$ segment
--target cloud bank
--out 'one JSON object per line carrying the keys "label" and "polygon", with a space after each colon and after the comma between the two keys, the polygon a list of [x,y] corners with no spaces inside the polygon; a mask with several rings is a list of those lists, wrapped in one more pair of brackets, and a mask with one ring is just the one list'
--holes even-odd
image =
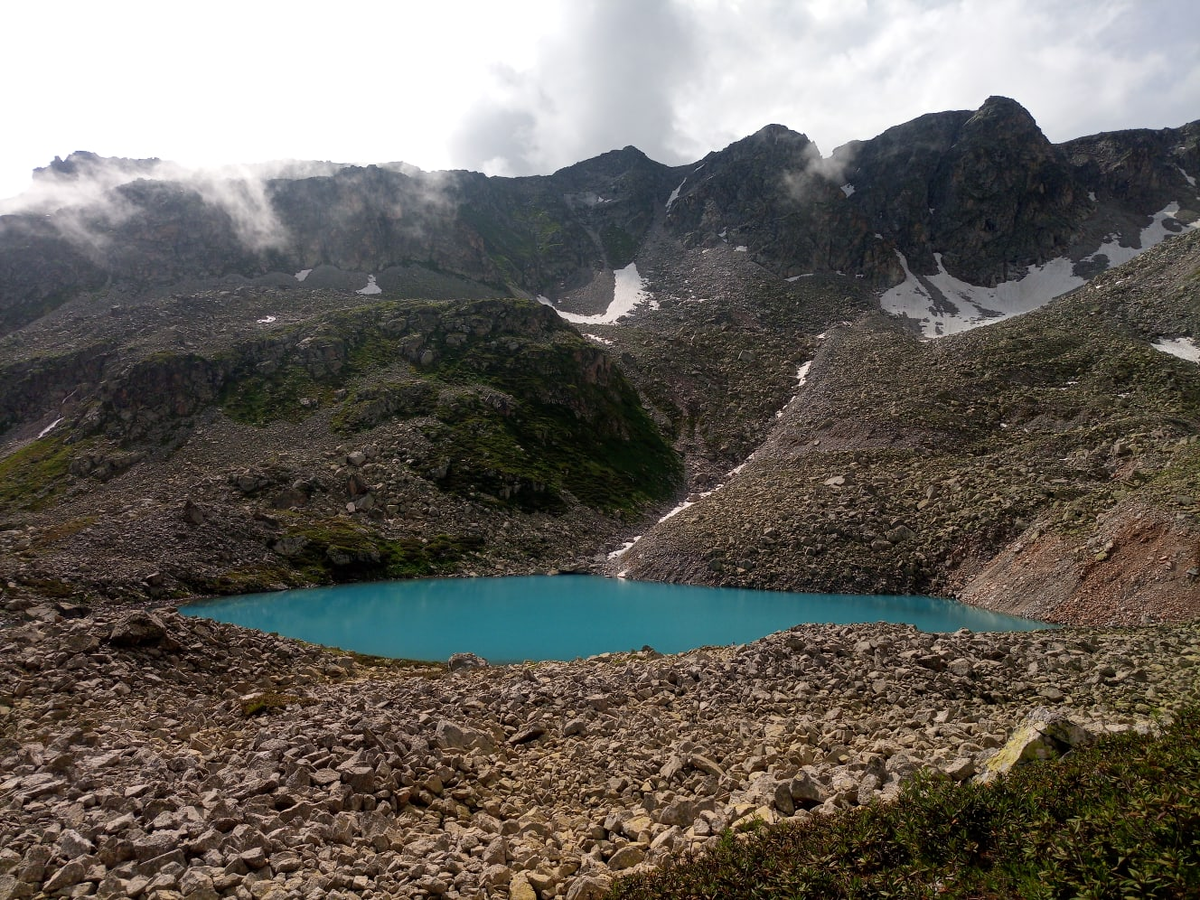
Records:
{"label": "cloud bank", "polygon": [[203,166],[281,158],[329,159],[357,163],[404,159],[425,169],[467,168],[505,174],[540,174],[630,143],[664,163],[687,163],[776,121],[809,135],[824,153],[927,112],[976,108],[993,93],[1013,97],[1027,107],[1054,142],[1117,128],[1177,126],[1200,117],[1200,5],[1172,0],[773,0],[524,0],[519,5],[467,0],[418,5],[346,0],[334,14],[314,0],[247,4],[213,0],[202,6],[123,0],[114,8],[81,0],[61,0],[51,23],[37,0],[9,0],[0,6],[0,77],[6,85],[5,140],[0,148],[0,198],[27,188],[31,169],[81,148],[107,156],[160,157]]}
{"label": "cloud bank", "polygon": [[664,0],[577,4],[560,32],[547,38],[525,71],[496,71],[491,88],[455,134],[451,149],[464,166],[511,174],[543,172],[630,142],[664,163],[687,163],[775,121],[810,135],[826,155],[849,140],[871,138],[887,128],[928,112],[976,108],[991,94],[1009,95],[1028,107],[1053,142],[1120,127],[1175,127],[1200,116],[1200,60],[1193,43],[1200,30],[1200,8],[1187,4],[1113,0],[1044,3],[1039,0],[993,0],[985,4],[924,0],[827,0],[796,3],[773,0]]}

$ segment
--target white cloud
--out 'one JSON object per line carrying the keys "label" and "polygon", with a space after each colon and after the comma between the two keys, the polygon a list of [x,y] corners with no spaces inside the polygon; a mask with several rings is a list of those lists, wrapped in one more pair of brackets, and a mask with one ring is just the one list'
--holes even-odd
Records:
{"label": "white cloud", "polygon": [[978,107],[990,94],[1010,95],[1028,107],[1052,141],[1120,127],[1170,127],[1200,117],[1200,5],[1169,0],[810,0],[527,0],[512,4],[467,0],[425,4],[345,0],[336,6],[307,0],[170,4],[129,0],[100,4],[87,0],[6,0],[0,7],[0,77],[5,85],[5,139],[0,147],[0,198],[25,188],[32,168],[81,148],[109,156],[160,157],[190,164],[245,163],[280,158],[374,162],[405,160],[428,169],[461,166],[504,172],[544,172],[629,143],[669,164],[690,161],[775,121],[807,133],[826,154],[849,139],[866,138],[925,112]]}

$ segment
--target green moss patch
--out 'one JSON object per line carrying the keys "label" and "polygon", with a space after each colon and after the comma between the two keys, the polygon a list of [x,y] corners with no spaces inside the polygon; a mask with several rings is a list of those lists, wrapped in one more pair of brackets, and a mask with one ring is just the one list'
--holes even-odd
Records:
{"label": "green moss patch", "polygon": [[239,708],[242,715],[247,718],[284,709],[291,705],[312,705],[315,701],[288,694],[273,692],[262,692],[244,697],[239,702]]}
{"label": "green moss patch", "polygon": [[485,541],[481,535],[440,533],[428,538],[387,538],[347,520],[329,518],[297,524],[286,533],[299,548],[290,558],[292,565],[311,580],[319,582],[341,582],[376,579],[422,577],[449,572],[467,555],[483,548]]}
{"label": "green moss patch", "polygon": [[64,487],[74,449],[65,444],[62,437],[54,435],[34,441],[0,460],[0,511],[27,510],[40,510],[51,502]]}

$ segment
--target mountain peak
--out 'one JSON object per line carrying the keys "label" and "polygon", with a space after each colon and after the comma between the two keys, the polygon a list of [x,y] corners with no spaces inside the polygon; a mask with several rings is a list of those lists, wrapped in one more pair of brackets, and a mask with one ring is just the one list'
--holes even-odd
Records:
{"label": "mountain peak", "polygon": [[1010,98],[995,95],[987,98],[983,105],[973,114],[966,124],[966,128],[986,123],[1006,127],[1016,126],[1023,131],[1040,131],[1032,114],[1018,102]]}
{"label": "mountain peak", "polygon": [[660,164],[655,163],[642,151],[631,144],[619,149],[614,149],[558,170],[554,175],[595,173],[613,175],[648,164],[659,166]]}
{"label": "mountain peak", "polygon": [[64,159],[56,156],[50,164],[44,167],[34,168],[32,175],[34,180],[74,180],[106,170],[147,174],[151,174],[162,164],[159,158],[139,159],[116,157],[104,157],[90,151],[77,150],[71,153]]}
{"label": "mountain peak", "polygon": [[773,123],[765,126],[750,136],[750,139],[762,142],[773,143],[791,143],[804,144],[811,143],[806,134],[797,132],[783,125]]}

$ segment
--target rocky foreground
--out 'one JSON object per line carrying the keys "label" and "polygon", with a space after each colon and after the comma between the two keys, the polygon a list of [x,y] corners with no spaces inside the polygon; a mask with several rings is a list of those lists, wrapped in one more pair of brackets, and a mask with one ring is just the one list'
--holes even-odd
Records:
{"label": "rocky foreground", "polygon": [[895,795],[902,781],[925,768],[959,780],[983,774],[1016,729],[1041,706],[1095,733],[1147,725],[1200,696],[1200,625],[1129,630],[1071,629],[1020,634],[924,634],[904,625],[801,626],[742,647],[708,648],[666,658],[648,650],[572,662],[493,667],[412,666],[370,660],[162,610],[89,611],[64,606],[21,608],[0,634],[0,898],[47,896],[237,898],[348,897],[594,897],[613,877],[715,839],[723,829],[755,817],[770,821],[826,813]]}

